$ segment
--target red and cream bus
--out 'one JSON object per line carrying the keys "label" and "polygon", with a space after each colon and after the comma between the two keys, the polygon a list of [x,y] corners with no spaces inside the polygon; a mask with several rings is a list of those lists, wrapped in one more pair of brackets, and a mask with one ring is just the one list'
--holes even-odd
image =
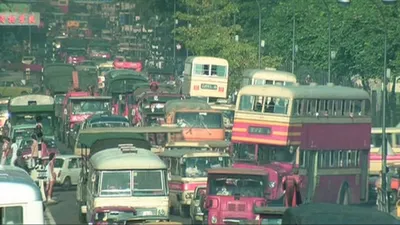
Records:
{"label": "red and cream bus", "polygon": [[285,86],[289,86],[294,84],[298,81],[297,80],[295,75],[291,73],[283,71],[278,71],[275,69],[270,68],[267,68],[263,69],[246,69],[243,74],[242,80],[241,87],[243,87],[247,85],[270,85]]}
{"label": "red and cream bus", "polygon": [[188,57],[185,62],[184,75],[184,81],[182,86],[182,90],[183,94],[188,95],[192,97],[207,98],[207,101],[214,102],[218,99],[225,99],[227,96],[228,83],[228,79],[229,73],[228,74],[229,65],[227,60],[220,58],[197,56],[192,57]]}
{"label": "red and cream bus", "polygon": [[[380,171],[382,170],[382,158],[381,154],[382,136],[382,128],[372,128],[371,135],[371,140],[370,161],[370,165],[369,174],[373,176],[378,176]],[[387,127],[386,130],[387,144],[387,164],[400,164],[400,127]]]}
{"label": "red and cream bus", "polygon": [[291,86],[260,85],[246,86],[241,89],[238,96],[232,133],[233,151],[235,160],[234,167],[239,168],[263,168],[269,172],[269,197],[270,201],[279,200],[283,204],[282,178],[291,174],[294,166],[298,166],[302,180],[301,191],[303,202],[325,202],[330,203],[355,204],[368,200],[368,171],[371,129],[371,118],[369,114],[370,101],[368,93],[360,89],[330,85],[326,86],[318,86],[314,82],[308,86],[295,85]]}

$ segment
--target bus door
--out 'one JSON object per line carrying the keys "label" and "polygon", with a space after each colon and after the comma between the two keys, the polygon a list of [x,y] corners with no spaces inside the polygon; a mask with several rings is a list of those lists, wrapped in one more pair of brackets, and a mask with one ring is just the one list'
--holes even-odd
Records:
{"label": "bus door", "polygon": [[318,152],[316,151],[308,151],[308,163],[306,164],[307,176],[308,183],[307,184],[307,189],[306,202],[309,203],[313,201],[314,193],[318,182],[317,178],[318,158]]}

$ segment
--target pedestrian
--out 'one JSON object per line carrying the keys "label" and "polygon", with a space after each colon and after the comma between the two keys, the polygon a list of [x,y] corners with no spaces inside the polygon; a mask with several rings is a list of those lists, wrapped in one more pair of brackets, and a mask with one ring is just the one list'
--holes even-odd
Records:
{"label": "pedestrian", "polygon": [[52,203],[56,202],[52,199],[53,190],[53,187],[56,180],[56,175],[54,171],[54,165],[55,157],[55,153],[50,153],[49,158],[49,160],[46,167],[47,175],[47,183],[46,187],[47,195],[47,201],[48,203]]}
{"label": "pedestrian", "polygon": [[17,154],[17,157],[15,161],[13,161],[13,162],[15,166],[20,168],[24,170],[29,174],[30,172],[30,170],[27,164],[25,159],[24,159],[21,151],[17,151],[16,156]]}
{"label": "pedestrian", "polygon": [[14,162],[16,161],[17,157],[18,148],[18,144],[16,143],[16,139],[15,136],[12,140],[12,143],[10,149],[11,147],[11,155],[12,153],[11,161],[10,165],[15,166]]}
{"label": "pedestrian", "polygon": [[299,174],[298,176],[299,172],[298,168],[293,168],[293,174],[291,175],[285,176],[283,180],[283,187],[282,185],[285,194],[284,203],[285,207],[295,207],[301,204],[302,202],[300,191],[301,180]]}
{"label": "pedestrian", "polygon": [[39,149],[38,145],[37,136],[34,134],[33,133],[31,137],[33,142],[32,141],[31,150],[31,166],[34,167],[36,166],[38,158],[39,158]]}
{"label": "pedestrian", "polygon": [[10,151],[10,146],[9,141],[11,140],[7,137],[3,137],[2,153],[1,158],[1,165],[6,165],[7,159],[9,157]]}

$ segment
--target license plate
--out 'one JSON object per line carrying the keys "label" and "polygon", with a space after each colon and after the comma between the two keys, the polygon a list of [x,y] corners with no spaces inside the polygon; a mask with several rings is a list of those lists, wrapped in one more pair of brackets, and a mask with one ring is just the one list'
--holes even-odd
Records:
{"label": "license plate", "polygon": [[209,84],[201,84],[201,89],[216,90],[217,90],[217,85]]}

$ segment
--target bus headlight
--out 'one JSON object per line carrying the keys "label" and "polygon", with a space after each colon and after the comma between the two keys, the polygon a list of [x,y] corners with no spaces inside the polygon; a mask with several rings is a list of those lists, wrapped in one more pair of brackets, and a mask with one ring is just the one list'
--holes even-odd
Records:
{"label": "bus headlight", "polygon": [[276,183],[272,181],[273,182],[269,182],[268,184],[269,188],[275,188]]}
{"label": "bus headlight", "polygon": [[212,216],[211,221],[212,224],[216,224],[218,221],[216,216]]}

